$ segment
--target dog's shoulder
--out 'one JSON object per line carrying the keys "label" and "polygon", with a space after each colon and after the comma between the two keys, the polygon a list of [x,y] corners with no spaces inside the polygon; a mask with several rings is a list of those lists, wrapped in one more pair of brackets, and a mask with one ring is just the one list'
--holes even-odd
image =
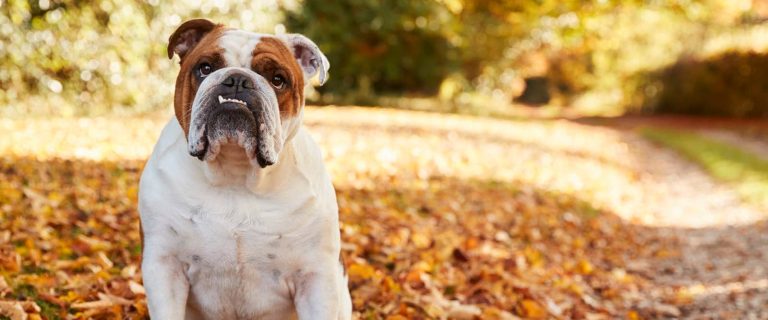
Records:
{"label": "dog's shoulder", "polygon": [[166,208],[179,205],[178,201],[185,198],[178,196],[201,188],[202,174],[194,168],[195,163],[186,157],[185,140],[182,129],[176,119],[172,118],[163,129],[151,155],[143,169],[139,183],[139,211],[143,217],[150,212],[149,208]]}
{"label": "dog's shoulder", "polygon": [[315,190],[335,203],[335,193],[330,177],[323,160],[323,151],[303,125],[298,131],[293,141],[295,149],[302,151],[296,156],[297,166],[310,181],[312,185],[319,189]]}

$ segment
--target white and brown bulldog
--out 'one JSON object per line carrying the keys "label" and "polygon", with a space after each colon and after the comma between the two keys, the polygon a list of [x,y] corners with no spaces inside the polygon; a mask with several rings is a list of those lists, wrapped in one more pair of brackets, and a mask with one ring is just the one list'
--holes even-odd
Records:
{"label": "white and brown bulldog", "polygon": [[139,201],[143,238],[143,275],[150,315],[154,319],[350,319],[351,303],[343,267],[340,262],[340,238],[337,203],[333,186],[322,162],[321,151],[302,125],[305,86],[317,74],[321,83],[326,80],[329,62],[312,41],[299,34],[268,35],[227,28],[203,19],[186,21],[171,35],[168,47],[169,59],[176,53],[182,59],[175,90],[175,116],[165,127],[141,177]]}

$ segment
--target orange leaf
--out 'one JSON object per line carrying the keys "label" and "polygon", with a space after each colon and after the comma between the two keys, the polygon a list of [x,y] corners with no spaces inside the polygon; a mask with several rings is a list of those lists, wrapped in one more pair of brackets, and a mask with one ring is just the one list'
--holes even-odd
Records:
{"label": "orange leaf", "polygon": [[533,300],[525,299],[521,303],[522,310],[525,316],[531,318],[544,318],[548,315],[546,311],[540,304]]}

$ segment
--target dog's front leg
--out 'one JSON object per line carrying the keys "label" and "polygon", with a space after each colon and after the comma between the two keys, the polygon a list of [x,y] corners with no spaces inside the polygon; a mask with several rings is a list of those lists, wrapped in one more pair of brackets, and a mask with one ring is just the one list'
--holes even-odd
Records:
{"label": "dog's front leg", "polygon": [[150,316],[152,319],[175,320],[184,320],[189,287],[188,280],[184,272],[182,263],[174,256],[158,252],[153,252],[152,248],[145,248],[142,264],[143,281],[146,291]]}
{"label": "dog's front leg", "polygon": [[339,319],[339,296],[337,292],[336,280],[334,273],[328,271],[336,269],[326,269],[326,272],[316,272],[301,275],[296,284],[296,293],[294,301],[299,320],[335,320]]}

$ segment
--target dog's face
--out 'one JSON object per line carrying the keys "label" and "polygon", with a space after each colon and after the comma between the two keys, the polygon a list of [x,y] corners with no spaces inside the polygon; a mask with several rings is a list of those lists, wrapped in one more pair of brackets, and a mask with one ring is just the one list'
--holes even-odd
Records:
{"label": "dog's face", "polygon": [[274,36],[227,28],[203,19],[186,21],[170,37],[168,48],[169,59],[176,53],[181,59],[181,67],[176,82],[174,104],[176,116],[186,135],[190,154],[206,162],[216,159],[222,145],[235,144],[243,148],[251,163],[263,168],[277,162],[282,147],[298,128],[304,103],[304,87],[314,75],[318,74],[321,85],[326,79],[329,62],[312,41],[301,35],[293,34]]}

